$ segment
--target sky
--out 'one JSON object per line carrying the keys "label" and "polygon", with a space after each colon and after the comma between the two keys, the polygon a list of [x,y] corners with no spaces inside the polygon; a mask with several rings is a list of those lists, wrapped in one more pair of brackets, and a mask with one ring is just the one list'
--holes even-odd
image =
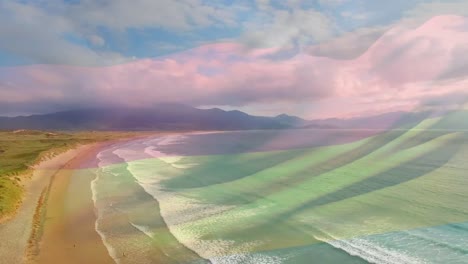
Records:
{"label": "sky", "polygon": [[467,97],[468,49],[468,1],[454,0],[435,1],[407,0],[381,1],[371,0],[152,0],[0,0],[0,115],[8,116],[43,113],[82,108],[107,106],[148,107],[163,102],[176,102],[203,108],[218,107],[225,109],[238,109],[257,115],[293,114],[309,119],[358,117],[397,111],[437,110],[460,107]]}

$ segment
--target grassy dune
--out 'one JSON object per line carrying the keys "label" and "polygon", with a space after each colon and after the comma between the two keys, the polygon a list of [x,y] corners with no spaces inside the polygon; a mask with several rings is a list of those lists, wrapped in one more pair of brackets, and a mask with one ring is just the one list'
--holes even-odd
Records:
{"label": "grassy dune", "polygon": [[22,180],[29,177],[31,170],[31,166],[46,158],[51,157],[74,147],[79,144],[83,144],[132,136],[136,135],[136,133],[124,132],[91,132],[69,133],[20,130],[16,131],[0,131],[0,219],[15,212],[20,203],[23,193]]}

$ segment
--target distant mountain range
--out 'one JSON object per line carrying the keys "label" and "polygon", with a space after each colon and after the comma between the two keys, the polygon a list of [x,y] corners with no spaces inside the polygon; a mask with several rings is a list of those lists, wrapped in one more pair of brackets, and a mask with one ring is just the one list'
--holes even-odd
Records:
{"label": "distant mountain range", "polygon": [[208,109],[200,109],[180,104],[160,104],[150,109],[98,108],[66,111],[48,114],[13,117],[0,117],[0,129],[5,130],[23,129],[46,130],[243,130],[266,129],[306,128],[325,129],[329,128],[344,129],[384,129],[403,126],[416,123],[428,117],[428,113],[419,113],[415,114],[403,112],[398,112],[363,118],[343,119],[307,120],[294,116],[283,114],[274,117],[254,116],[237,110],[227,111],[218,108]]}
{"label": "distant mountain range", "polygon": [[17,129],[58,130],[177,130],[237,130],[260,129],[279,129],[290,128],[294,126],[295,121],[294,117],[288,118],[285,116],[271,117],[253,116],[240,111],[227,111],[216,108],[212,109],[200,109],[185,105],[179,104],[160,104],[150,109],[98,108],[66,111],[48,114],[13,117],[0,117],[0,129],[6,130]]}

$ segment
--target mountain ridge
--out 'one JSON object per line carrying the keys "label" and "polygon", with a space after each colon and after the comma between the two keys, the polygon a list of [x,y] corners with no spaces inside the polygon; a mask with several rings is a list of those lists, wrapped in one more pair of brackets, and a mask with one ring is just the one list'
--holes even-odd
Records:
{"label": "mountain ridge", "polygon": [[159,104],[151,108],[122,108],[110,107],[94,108],[70,110],[46,114],[38,114],[26,116],[8,117],[0,117],[0,129],[6,130],[23,129],[84,130],[240,130],[263,129],[278,129],[293,128],[290,124],[279,121],[272,117],[258,116],[251,115],[237,110],[227,111],[218,108],[208,109],[200,109],[186,105],[170,103]]}
{"label": "mountain ridge", "polygon": [[335,118],[318,120],[308,120],[295,116],[282,113],[273,117],[252,115],[238,110],[232,110],[228,111],[217,108],[201,109],[181,104],[168,103],[157,105],[151,108],[126,108],[108,107],[71,110],[45,114],[38,114],[26,116],[8,117],[0,117],[0,130],[16,130],[20,129],[39,130],[68,130],[72,131],[89,130],[122,130],[126,131],[153,130],[251,130],[274,129],[381,129],[404,128],[418,123],[427,118],[431,117],[431,112],[420,112],[412,113],[400,111],[371,116],[346,119]]}

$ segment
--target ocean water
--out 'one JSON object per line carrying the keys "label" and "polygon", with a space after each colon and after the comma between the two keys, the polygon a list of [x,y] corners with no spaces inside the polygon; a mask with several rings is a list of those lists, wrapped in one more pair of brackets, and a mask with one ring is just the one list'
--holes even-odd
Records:
{"label": "ocean water", "polygon": [[96,177],[91,186],[98,218],[96,227],[111,255],[117,263],[468,263],[468,175],[468,137],[464,132],[430,131],[432,121],[420,124],[412,130],[376,131],[311,130],[198,133],[151,137],[113,145],[98,154],[99,167],[94,170]]}

